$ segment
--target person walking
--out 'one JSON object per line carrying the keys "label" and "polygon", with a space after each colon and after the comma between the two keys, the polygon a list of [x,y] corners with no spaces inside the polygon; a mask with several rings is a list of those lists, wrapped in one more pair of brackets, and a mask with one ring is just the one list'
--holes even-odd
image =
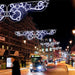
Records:
{"label": "person walking", "polygon": [[25,61],[21,60],[22,67],[24,67],[24,62]]}
{"label": "person walking", "polygon": [[74,61],[72,57],[71,61],[72,63],[72,67],[73,65],[73,63]]}
{"label": "person walking", "polygon": [[13,63],[12,71],[12,75],[21,75],[20,70],[20,66],[18,61],[17,58],[16,58]]}
{"label": "person walking", "polygon": [[26,58],[24,61],[24,67],[26,67]]}

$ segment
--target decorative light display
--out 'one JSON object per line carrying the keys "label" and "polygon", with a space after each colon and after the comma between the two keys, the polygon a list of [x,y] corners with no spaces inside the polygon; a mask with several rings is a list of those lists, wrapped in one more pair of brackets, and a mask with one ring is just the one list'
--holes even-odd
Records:
{"label": "decorative light display", "polygon": [[[12,3],[7,6],[3,4],[0,5],[0,21],[1,21],[5,18],[3,17],[8,17],[13,20],[16,21],[20,21],[28,12],[29,11],[41,11],[48,7],[49,1],[50,0],[42,0],[38,1],[34,1],[26,2],[16,3]],[[34,4],[35,4],[35,5],[34,6]]]}
{"label": "decorative light display", "polygon": [[58,50],[63,48],[61,47],[56,47],[52,48],[54,50]]}
{"label": "decorative light display", "polygon": [[6,6],[3,4],[1,5],[0,6],[0,21],[4,18],[5,14],[4,7]]}
{"label": "decorative light display", "polygon": [[44,43],[40,43],[40,45],[44,46],[45,45],[47,47],[51,46],[58,45],[61,43],[59,42],[54,42],[48,43],[50,42],[46,42]]}
{"label": "decorative light display", "polygon": [[35,38],[41,40],[42,40],[45,35],[53,35],[57,32],[56,31],[55,29],[51,29],[49,30],[42,30],[30,31],[15,31],[15,35],[20,36],[24,36],[29,40],[31,40]]}

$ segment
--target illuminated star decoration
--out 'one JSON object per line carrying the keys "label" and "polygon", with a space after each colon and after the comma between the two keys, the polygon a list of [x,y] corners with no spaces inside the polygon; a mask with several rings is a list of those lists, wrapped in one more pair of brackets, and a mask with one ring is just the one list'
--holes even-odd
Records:
{"label": "illuminated star decoration", "polygon": [[45,35],[53,35],[57,32],[56,31],[55,29],[51,29],[49,30],[42,30],[30,31],[15,31],[15,35],[20,36],[24,36],[29,40],[36,39],[34,38],[41,40],[42,40]]}
{"label": "illuminated star decoration", "polygon": [[[0,20],[1,22],[4,18],[5,17],[9,17],[11,20],[16,21],[20,21],[28,12],[29,11],[41,11],[48,7],[49,1],[50,0],[42,0],[38,1],[34,1],[26,2],[16,3],[12,3],[7,6],[3,4],[0,5]],[[4,9],[5,6],[6,9]],[[33,5],[36,4],[35,6]],[[8,8],[9,8],[9,9],[8,10]]]}

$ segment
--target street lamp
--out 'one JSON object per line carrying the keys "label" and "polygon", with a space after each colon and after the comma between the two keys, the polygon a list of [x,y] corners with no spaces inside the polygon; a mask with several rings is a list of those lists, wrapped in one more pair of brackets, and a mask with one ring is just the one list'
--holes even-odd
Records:
{"label": "street lamp", "polygon": [[67,49],[69,49],[69,46],[67,46]]}
{"label": "street lamp", "polygon": [[72,40],[70,40],[69,43],[72,44]]}
{"label": "street lamp", "polygon": [[70,40],[69,43],[70,44],[69,47],[69,52],[71,52],[72,42],[72,40]]}
{"label": "street lamp", "polygon": [[73,28],[72,33],[74,36],[74,45],[75,43],[75,28],[74,30]]}
{"label": "street lamp", "polygon": [[67,49],[64,50],[67,51]]}
{"label": "street lamp", "polygon": [[37,48],[35,45],[35,50]]}
{"label": "street lamp", "polygon": [[75,37],[75,29],[73,29],[72,32]]}
{"label": "street lamp", "polygon": [[24,44],[26,44],[26,40],[23,40]]}
{"label": "street lamp", "polygon": [[[24,38],[23,42],[25,46],[24,46],[26,50],[26,42],[27,42]],[[27,50],[26,52],[28,53]],[[27,57],[26,56],[26,58],[27,58]]]}
{"label": "street lamp", "polygon": [[69,46],[67,46],[67,50],[69,53]]}

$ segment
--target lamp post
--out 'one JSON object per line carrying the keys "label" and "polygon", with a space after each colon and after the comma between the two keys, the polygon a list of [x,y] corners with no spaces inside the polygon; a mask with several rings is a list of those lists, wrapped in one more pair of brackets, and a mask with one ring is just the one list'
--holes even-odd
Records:
{"label": "lamp post", "polygon": [[69,46],[67,46],[67,49],[69,49]]}
{"label": "lamp post", "polygon": [[69,47],[69,52],[71,52],[72,40],[70,40],[69,43],[70,44]]}
{"label": "lamp post", "polygon": [[23,42],[25,45],[26,47],[26,42],[27,42],[24,38]]}
{"label": "lamp post", "polygon": [[75,43],[75,28],[74,30],[73,28],[72,33],[74,36],[74,45]]}
{"label": "lamp post", "polygon": [[71,47],[67,46],[67,52],[69,52],[69,48]]}

